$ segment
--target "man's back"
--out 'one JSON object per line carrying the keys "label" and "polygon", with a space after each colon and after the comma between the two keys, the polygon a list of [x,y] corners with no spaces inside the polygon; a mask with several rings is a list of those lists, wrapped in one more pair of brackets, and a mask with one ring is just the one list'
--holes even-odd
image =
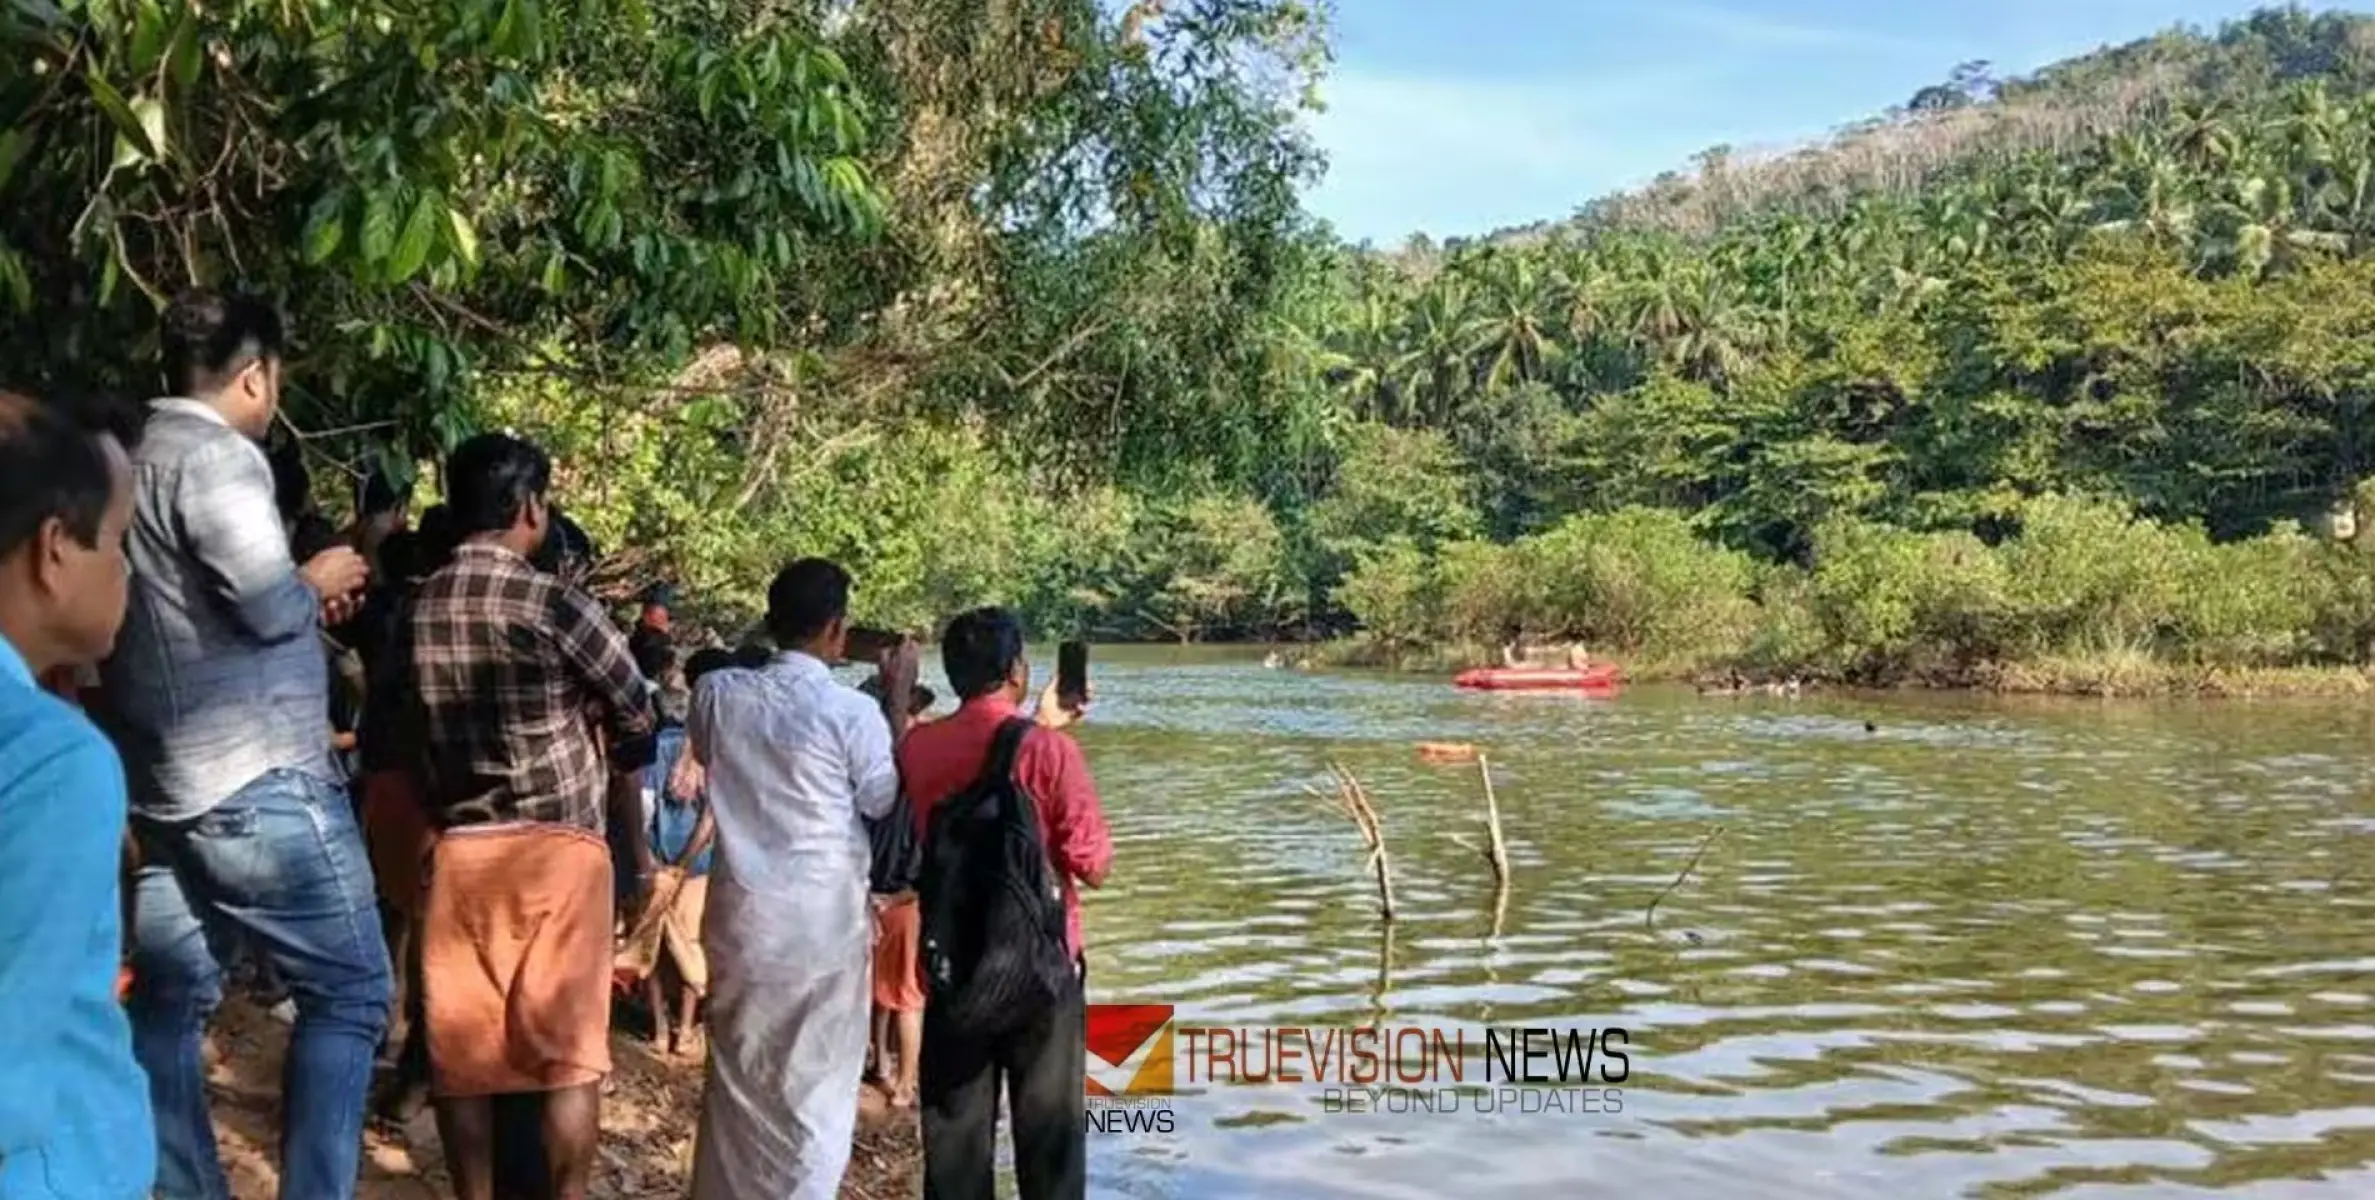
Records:
{"label": "man's back", "polygon": [[707,796],[719,838],[709,926],[752,962],[787,962],[814,948],[836,949],[867,936],[867,886],[871,848],[861,817],[879,817],[895,798],[897,781],[887,725],[879,710],[858,692],[835,681],[820,660],[789,652],[762,669],[717,671],[704,678],[694,704],[691,734],[707,766]]}
{"label": "man's back", "polygon": [[451,563],[424,582],[413,604],[406,633],[412,684],[420,702],[431,808],[445,826],[539,820],[601,831],[607,774],[592,737],[588,710],[598,707],[617,714],[623,730],[648,731],[639,678],[621,637],[591,601],[500,546],[480,541],[462,546]]}
{"label": "man's back", "polygon": [[[1050,861],[1062,883],[1071,948],[1078,954],[1084,944],[1076,879],[1101,875],[1112,855],[1110,835],[1086,762],[1076,742],[1062,734],[1035,728],[1026,734],[1015,756],[1014,777],[1033,801]],[[898,755],[902,780],[920,825],[927,832],[934,807],[958,794],[981,776],[1000,724],[1019,714],[1016,705],[993,696],[969,700],[951,716],[916,727],[901,744]]]}
{"label": "man's back", "polygon": [[135,511],[127,548],[132,570],[128,608],[117,651],[104,672],[114,733],[132,770],[133,804],[146,816],[173,821],[203,813],[270,770],[291,768],[334,778],[329,751],[327,666],[317,638],[319,600],[298,576],[273,502],[271,473],[260,449],[195,400],[159,400],[134,458]]}

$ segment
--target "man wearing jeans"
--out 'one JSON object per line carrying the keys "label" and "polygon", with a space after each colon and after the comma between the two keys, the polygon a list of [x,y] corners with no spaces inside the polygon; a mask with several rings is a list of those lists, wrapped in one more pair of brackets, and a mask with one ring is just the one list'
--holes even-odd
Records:
{"label": "man wearing jeans", "polygon": [[197,293],[169,308],[163,342],[171,398],[156,401],[134,462],[134,518],[128,541],[133,579],[123,637],[104,674],[110,721],[131,778],[133,829],[144,859],[135,888],[133,1050],[147,1074],[157,1129],[157,1195],[175,1200],[229,1200],[228,1183],[216,1153],[202,1066],[202,1028],[222,997],[222,961],[243,939],[258,948],[291,992],[298,1012],[285,1064],[281,1196],[304,1200],[353,1196],[357,1182],[364,1104],[392,986],[367,855],[331,753],[326,666],[319,637],[322,611],[345,614],[368,573],[354,550],[334,547],[297,567],[275,508],[272,474],[258,442],[269,430],[278,401],[282,327],[272,308],[247,298]]}

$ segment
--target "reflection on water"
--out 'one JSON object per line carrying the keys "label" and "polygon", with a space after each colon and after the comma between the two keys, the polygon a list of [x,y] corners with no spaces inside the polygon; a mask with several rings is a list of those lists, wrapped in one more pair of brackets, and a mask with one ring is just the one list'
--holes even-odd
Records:
{"label": "reflection on water", "polygon": [[[1232,1087],[1180,1098],[1177,1136],[1091,1135],[1099,1194],[1172,1197],[1660,1194],[1667,1197],[2375,1196],[2374,713],[2308,705],[2119,706],[1926,698],[1717,700],[1639,688],[1608,702],[1556,696],[1461,695],[1440,682],[1264,671],[1249,660],[1101,651],[1097,721],[1084,735],[1116,831],[1117,869],[1088,908],[1092,1001],[1172,1002],[1188,1024],[1519,1024],[1629,1027],[1633,1067],[1621,1115],[1323,1114],[1316,1092]],[[1308,794],[1334,756],[1361,773],[1385,818],[1402,908],[1383,985],[1375,897],[1352,825]],[[1474,767],[1422,767],[1417,741],[1474,741],[1493,755],[1515,884],[1502,936],[1492,937],[1492,877],[1476,851],[1482,805]],[[1727,832],[1645,928],[1643,911],[1719,822]]]}

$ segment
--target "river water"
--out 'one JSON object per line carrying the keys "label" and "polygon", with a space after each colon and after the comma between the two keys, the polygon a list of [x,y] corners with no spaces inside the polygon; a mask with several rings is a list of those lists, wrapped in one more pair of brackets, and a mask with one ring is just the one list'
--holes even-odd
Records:
{"label": "river water", "polygon": [[[2350,705],[2022,703],[1950,697],[1703,699],[1682,690],[1635,688],[1613,698],[1460,694],[1439,680],[1269,671],[1247,658],[1100,650],[1095,721],[1082,732],[1118,844],[1112,880],[1087,903],[1091,1002],[1171,1004],[1176,1027],[1434,1027],[1478,1039],[1486,1027],[1624,1028],[1630,1053],[1620,1112],[1522,1111],[1336,1112],[1319,1085],[1178,1085],[1171,1133],[1091,1132],[1094,1194],[1149,1197],[1556,1196],[1765,1197],[2150,1196],[2375,1197],[2375,709]],[[1381,810],[1402,910],[1387,939],[1354,825],[1305,790],[1326,783],[1331,758],[1358,772]],[[1497,936],[1477,767],[1422,765],[1419,741],[1471,742],[1491,754],[1514,880]],[[1705,857],[1647,920],[1644,913],[1703,844]]]}

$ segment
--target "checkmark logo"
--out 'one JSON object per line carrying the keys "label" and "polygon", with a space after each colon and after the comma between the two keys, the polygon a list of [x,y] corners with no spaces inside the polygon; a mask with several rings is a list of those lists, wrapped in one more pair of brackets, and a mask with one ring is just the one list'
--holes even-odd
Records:
{"label": "checkmark logo", "polygon": [[1089,1096],[1125,1096],[1170,1095],[1173,1091],[1174,1008],[1170,1005],[1102,1005],[1086,1006],[1086,1089]]}

